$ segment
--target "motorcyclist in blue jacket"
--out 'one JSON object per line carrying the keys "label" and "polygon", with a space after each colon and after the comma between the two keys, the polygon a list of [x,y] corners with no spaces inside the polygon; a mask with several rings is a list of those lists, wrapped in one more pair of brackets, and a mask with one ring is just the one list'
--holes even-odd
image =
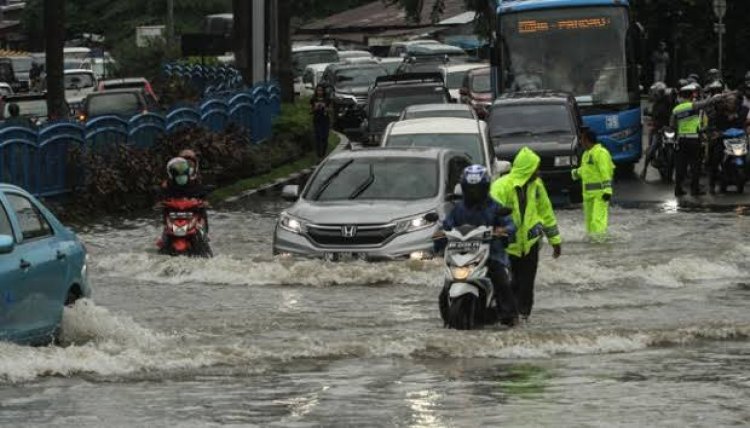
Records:
{"label": "motorcyclist in blue jacket", "polygon": [[[502,212],[501,206],[489,196],[491,178],[486,168],[480,165],[471,165],[464,170],[461,181],[462,199],[447,216],[443,222],[443,230],[451,230],[462,225],[483,226],[493,226],[495,238],[490,246],[490,260],[488,264],[489,275],[494,287],[498,303],[497,309],[502,323],[509,326],[515,326],[518,322],[518,315],[516,301],[512,291],[509,268],[510,264],[509,257],[505,250],[507,243],[514,240],[516,228],[510,215]],[[437,251],[441,252],[447,243],[445,238],[436,241],[435,246]]]}

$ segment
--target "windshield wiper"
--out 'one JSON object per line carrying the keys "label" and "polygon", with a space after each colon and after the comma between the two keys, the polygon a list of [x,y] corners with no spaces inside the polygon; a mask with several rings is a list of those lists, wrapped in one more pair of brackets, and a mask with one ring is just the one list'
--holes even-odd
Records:
{"label": "windshield wiper", "polygon": [[355,190],[349,197],[348,199],[353,200],[357,198],[362,194],[373,184],[375,180],[375,176],[373,170],[373,166],[374,165],[370,164],[369,169],[369,177],[359,186]]}
{"label": "windshield wiper", "polygon": [[529,131],[517,131],[515,132],[503,133],[493,136],[497,138],[500,137],[525,136],[528,135],[534,135],[533,132]]}
{"label": "windshield wiper", "polygon": [[355,161],[351,159],[343,164],[338,168],[330,175],[326,179],[319,188],[313,196],[312,200],[318,200],[333,181],[339,174]]}

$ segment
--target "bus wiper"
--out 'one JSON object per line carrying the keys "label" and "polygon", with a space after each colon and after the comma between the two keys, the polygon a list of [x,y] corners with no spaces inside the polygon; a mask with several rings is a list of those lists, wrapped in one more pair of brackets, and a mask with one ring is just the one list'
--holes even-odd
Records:
{"label": "bus wiper", "polygon": [[373,166],[374,165],[370,164],[369,171],[369,177],[359,186],[355,190],[349,197],[348,199],[353,200],[357,198],[362,194],[373,184],[375,180],[375,176],[373,170]]}
{"label": "bus wiper", "polygon": [[354,162],[354,159],[351,159],[343,164],[338,168],[330,175],[326,179],[315,193],[312,199],[314,200],[318,200],[333,181],[338,175],[350,165]]}

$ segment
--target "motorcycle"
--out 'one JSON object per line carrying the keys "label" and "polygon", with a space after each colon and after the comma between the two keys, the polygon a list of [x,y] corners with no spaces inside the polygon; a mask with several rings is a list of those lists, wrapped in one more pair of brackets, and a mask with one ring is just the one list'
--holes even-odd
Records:
{"label": "motorcycle", "polygon": [[722,139],[724,150],[724,155],[719,167],[719,175],[721,191],[725,193],[729,185],[735,185],[738,193],[744,193],[744,189],[747,178],[748,136],[744,130],[734,128],[726,131],[722,134]]}
{"label": "motorcycle", "polygon": [[198,199],[170,199],[160,202],[163,209],[164,230],[163,237],[156,243],[160,253],[174,256],[181,255],[210,258],[213,254],[209,244],[206,230],[206,219],[204,215],[206,203]]}
{"label": "motorcycle", "polygon": [[674,130],[668,127],[664,127],[660,131],[656,138],[659,139],[653,144],[657,144],[652,162],[653,167],[659,171],[660,177],[663,182],[668,183],[672,181],[675,168],[675,161],[677,146],[676,134]]}
{"label": "motorcycle", "polygon": [[[493,235],[493,227],[465,225],[443,233],[447,241],[444,254],[445,272],[445,284],[439,299],[440,313],[446,327],[462,330],[470,330],[479,326],[498,322],[498,304],[493,285],[488,275],[488,265],[490,258],[490,245],[494,239],[502,239]],[[436,222],[437,215],[433,213],[426,216],[426,220]]]}

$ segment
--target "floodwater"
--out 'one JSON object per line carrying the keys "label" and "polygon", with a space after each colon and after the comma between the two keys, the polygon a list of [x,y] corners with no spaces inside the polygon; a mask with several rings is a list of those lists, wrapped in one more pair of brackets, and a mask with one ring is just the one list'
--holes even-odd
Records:
{"label": "floodwater", "polygon": [[157,256],[151,247],[158,232],[156,220],[146,219],[99,225],[81,233],[92,256],[93,301],[82,301],[64,315],[65,347],[30,348],[0,343],[0,426],[111,427],[154,426],[408,426],[412,427],[526,426],[705,427],[750,425],[750,262],[750,219],[731,212],[682,212],[657,206],[638,209],[613,209],[612,241],[596,245],[586,241],[579,209],[559,212],[565,256],[556,262],[545,247],[537,287],[537,303],[530,323],[514,330],[493,327],[471,333],[443,329],[436,305],[443,275],[438,262],[356,263],[344,264],[276,259],[269,255],[275,217],[285,204],[271,200],[252,200],[229,212],[213,213],[211,227],[217,257],[208,261]]}

